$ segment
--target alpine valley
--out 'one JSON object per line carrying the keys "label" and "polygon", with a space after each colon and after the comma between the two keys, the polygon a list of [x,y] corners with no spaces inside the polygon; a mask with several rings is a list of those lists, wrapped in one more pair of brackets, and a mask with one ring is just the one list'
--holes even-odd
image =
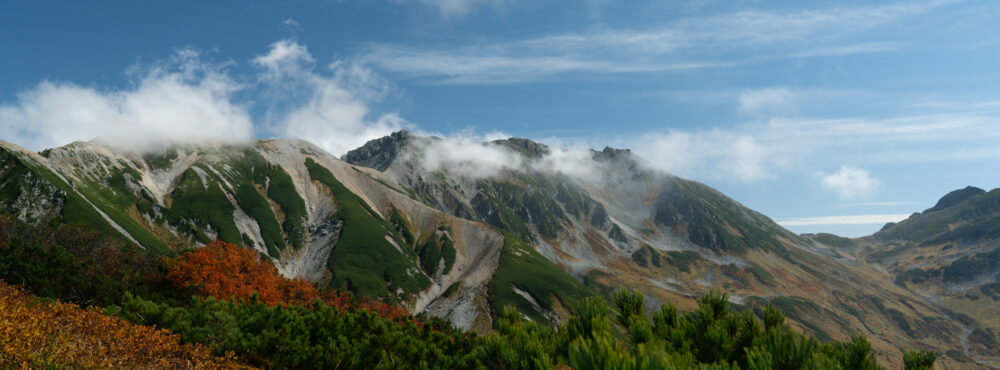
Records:
{"label": "alpine valley", "polygon": [[882,364],[901,369],[904,350],[927,349],[938,352],[938,368],[961,368],[1000,365],[1000,192],[968,188],[948,194],[934,207],[867,237],[848,239],[829,234],[797,235],[710,187],[657,170],[626,149],[606,148],[573,160],[578,172],[560,169],[561,150],[520,138],[473,144],[470,149],[504,153],[507,162],[490,171],[470,163],[442,163],[440,149],[448,139],[419,136],[400,130],[337,158],[309,142],[283,139],[238,143],[170,145],[148,153],[133,153],[95,142],[78,142],[36,153],[5,142],[0,143],[0,207],[23,222],[77,223],[138,245],[148,251],[168,255],[218,239],[251,248],[272,261],[280,273],[405,307],[411,314],[442,317],[464,331],[489,332],[504,306],[513,306],[527,320],[563,324],[572,306],[591,296],[609,297],[623,287],[643,293],[649,310],[669,301],[685,312],[697,307],[696,299],[713,289],[728,292],[731,305],[760,313],[769,303],[781,309],[794,327],[823,341],[845,341],[857,332],[868,337]]}

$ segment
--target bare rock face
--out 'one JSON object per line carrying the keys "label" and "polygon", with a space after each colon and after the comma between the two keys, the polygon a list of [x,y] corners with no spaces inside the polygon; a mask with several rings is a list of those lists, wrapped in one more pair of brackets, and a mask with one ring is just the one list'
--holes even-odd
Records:
{"label": "bare rock face", "polygon": [[32,173],[28,172],[19,178],[9,177],[0,183],[0,188],[5,188],[17,195],[8,199],[4,199],[0,206],[19,220],[26,222],[30,222],[43,219],[57,213],[64,207],[66,200],[66,193],[54,185]]}
{"label": "bare rock face", "polygon": [[525,155],[529,158],[537,159],[549,154],[551,151],[547,145],[521,138],[510,138],[506,139],[493,141],[494,144],[505,146],[513,149]]}
{"label": "bare rock face", "polygon": [[341,160],[355,165],[372,168],[383,171],[391,165],[399,155],[405,146],[412,140],[413,136],[408,130],[401,130],[384,137],[370,141],[361,147],[346,153]]}

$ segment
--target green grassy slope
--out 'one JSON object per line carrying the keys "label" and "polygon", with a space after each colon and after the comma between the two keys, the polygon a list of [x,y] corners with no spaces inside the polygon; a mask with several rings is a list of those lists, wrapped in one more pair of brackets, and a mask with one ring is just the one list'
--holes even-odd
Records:
{"label": "green grassy slope", "polygon": [[1000,238],[1000,188],[967,198],[963,201],[938,210],[915,213],[905,220],[895,224],[890,224],[875,234],[876,238],[884,242],[897,241],[911,241],[924,244],[938,244],[952,242],[972,242]]}
{"label": "green grassy slope", "polygon": [[297,248],[301,248],[305,242],[305,234],[307,230],[305,223],[307,216],[305,202],[296,191],[291,177],[283,168],[264,161],[253,168],[253,180],[256,185],[267,185],[266,196],[277,204],[285,215],[285,219],[281,226],[290,244]]}
{"label": "green grassy slope", "polygon": [[350,191],[341,183],[323,166],[308,157],[306,164],[311,178],[327,186],[330,190],[337,205],[337,212],[334,217],[342,219],[344,223],[340,238],[330,255],[327,267],[333,272],[332,287],[341,288],[346,287],[359,294],[372,297],[389,298],[395,297],[395,292],[399,289],[406,293],[418,292],[430,285],[430,281],[413,262],[415,258],[411,249],[405,248],[401,254],[390,242],[385,239],[387,235],[395,239],[399,245],[407,246],[405,241],[388,222],[380,217],[359,197]]}
{"label": "green grassy slope", "polygon": [[752,249],[763,249],[781,253],[786,248],[776,236],[781,236],[787,239],[807,243],[804,239],[783,229],[767,217],[744,207],[738,203],[705,185],[690,180],[676,179],[669,184],[670,188],[663,191],[655,205],[654,221],[677,230],[693,243],[713,250],[743,253]]}
{"label": "green grassy slope", "polygon": [[243,244],[243,238],[236,226],[232,216],[234,208],[219,185],[219,181],[211,173],[207,173],[203,182],[194,169],[187,169],[181,176],[177,186],[171,195],[173,200],[171,209],[180,216],[195,223],[196,227],[189,230],[195,233],[198,240],[205,243],[212,239],[202,231],[205,227],[209,227],[217,233],[217,238],[230,243]]}
{"label": "green grassy slope", "polygon": [[[98,210],[104,213],[144,247],[150,250],[161,253],[169,253],[167,246],[126,213],[128,208],[124,203],[122,194],[100,184],[87,183],[69,184],[46,167],[36,164],[32,161],[20,159],[18,154],[0,148],[0,163],[4,164],[3,184],[0,188],[0,196],[6,202],[18,196],[18,192],[30,189],[47,193],[46,185],[50,185],[60,190],[65,199],[64,205],[57,215],[59,222],[81,224],[110,235],[121,235],[105,219]],[[113,173],[108,180],[112,184],[122,181],[123,173]]]}
{"label": "green grassy slope", "polygon": [[504,243],[498,267],[489,283],[491,308],[494,313],[502,312],[503,307],[509,305],[538,322],[548,322],[542,314],[536,311],[528,301],[514,291],[513,286],[530,294],[543,310],[552,310],[557,303],[565,307],[575,305],[587,297],[597,296],[596,292],[586,287],[565,272],[558,266],[544,257],[528,245],[515,234],[504,232]]}

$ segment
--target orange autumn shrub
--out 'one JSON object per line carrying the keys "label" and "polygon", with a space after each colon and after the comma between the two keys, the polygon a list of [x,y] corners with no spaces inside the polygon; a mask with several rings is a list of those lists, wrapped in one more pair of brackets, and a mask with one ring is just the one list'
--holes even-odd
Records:
{"label": "orange autumn shrub", "polygon": [[208,349],[200,345],[181,343],[179,336],[166,330],[132,324],[118,318],[107,316],[96,311],[82,309],[74,304],[42,301],[0,280],[0,368],[71,367],[94,368],[195,368],[232,369],[249,368],[230,359],[212,357]]}
{"label": "orange autumn shrub", "polygon": [[[357,308],[365,309],[385,318],[398,322],[407,321],[410,317],[409,313],[401,307],[384,303],[382,302],[369,299],[362,299]],[[420,322],[417,322],[418,326],[422,326]]]}
{"label": "orange autumn shrub", "polygon": [[259,297],[260,301],[271,306],[282,304],[308,304],[319,297],[319,293],[311,283],[300,279],[290,280],[283,278],[272,263],[263,260],[257,252],[230,243],[216,241],[168,262],[168,272],[165,278],[177,286],[189,290],[192,294],[202,296],[212,296],[223,299],[248,300],[255,292]]}
{"label": "orange autumn shrub", "polygon": [[366,309],[382,317],[397,321],[406,321],[411,317],[406,310],[400,307],[369,299],[356,299],[347,293],[330,290],[320,290],[312,283],[301,278],[289,279],[282,277],[273,264],[260,256],[256,251],[221,241],[215,241],[167,262],[167,280],[192,294],[204,297],[211,296],[222,299],[248,300],[256,292],[260,301],[268,305],[293,305],[308,306],[318,299],[329,306],[344,310]]}

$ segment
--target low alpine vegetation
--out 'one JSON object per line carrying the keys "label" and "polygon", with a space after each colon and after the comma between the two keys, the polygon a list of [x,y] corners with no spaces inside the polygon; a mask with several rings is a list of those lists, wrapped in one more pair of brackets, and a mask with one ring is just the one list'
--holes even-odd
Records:
{"label": "low alpine vegetation", "polygon": [[[583,369],[880,369],[868,340],[858,335],[845,342],[822,342],[792,330],[779,310],[770,306],[758,313],[733,309],[724,293],[713,291],[699,299],[698,308],[685,314],[669,303],[648,313],[643,295],[628,290],[615,292],[612,305],[598,298],[583,298],[570,305],[573,314],[564,325],[554,326],[527,317],[511,306],[501,307],[492,333],[485,335],[462,332],[441,319],[411,317],[399,306],[319,287],[308,281],[284,279],[263,255],[219,240],[172,257],[156,257],[77,228],[47,224],[29,228],[8,217],[0,216],[0,278],[23,289],[0,282],[0,366],[54,367],[197,367],[330,368],[383,369],[394,368]],[[906,369],[930,369],[937,356],[929,351],[906,353]],[[21,289],[49,299],[31,297]]]}

